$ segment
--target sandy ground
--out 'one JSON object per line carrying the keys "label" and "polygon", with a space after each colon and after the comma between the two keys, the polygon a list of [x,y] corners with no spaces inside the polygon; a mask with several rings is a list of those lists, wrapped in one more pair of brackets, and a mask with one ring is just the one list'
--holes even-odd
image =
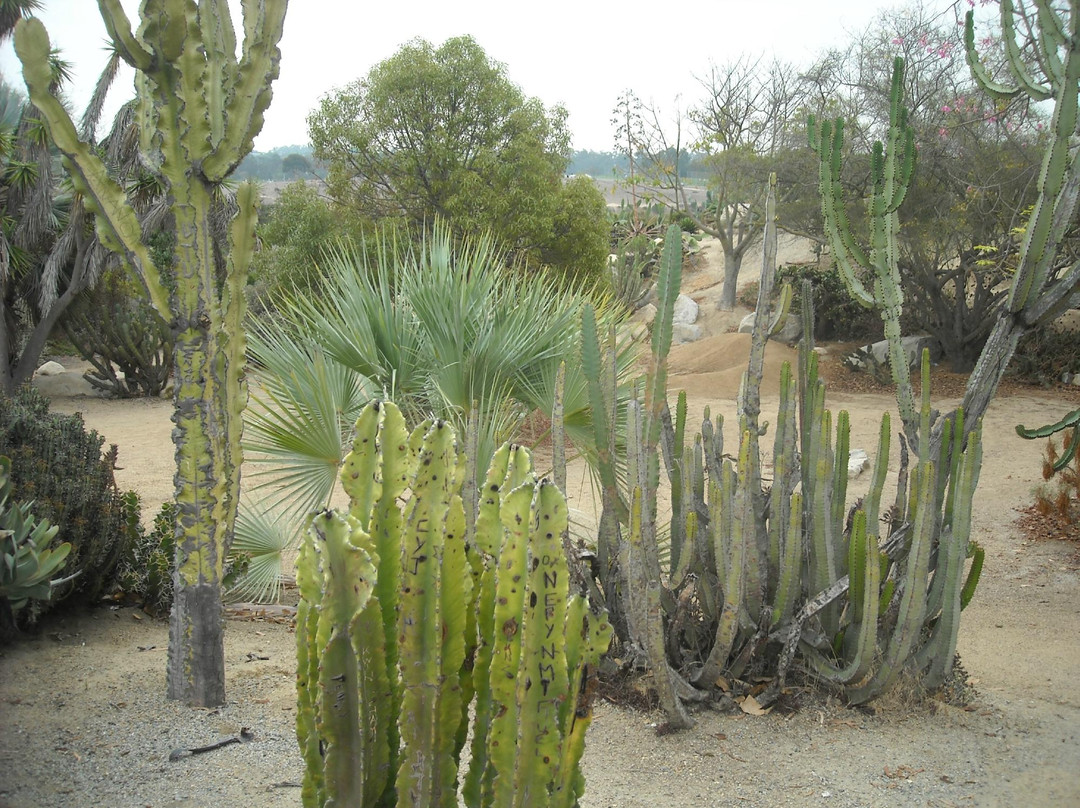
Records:
{"label": "sandy ground", "polygon": [[[965,708],[897,696],[862,711],[807,693],[796,713],[760,717],[702,712],[690,732],[659,736],[657,714],[630,712],[601,700],[587,741],[585,808],[767,806],[1080,806],[1080,590],[1075,547],[1057,541],[1027,542],[1015,521],[1040,478],[1042,443],[1018,439],[1014,425],[1051,422],[1077,406],[1075,395],[1034,391],[998,397],[984,422],[984,462],[976,500],[974,532],[988,553],[981,585],[962,622],[958,649],[978,697]],[[163,699],[166,625],[130,608],[104,609],[86,615],[49,620],[40,635],[0,652],[0,805],[6,808],[89,806],[298,806],[302,769],[294,739],[294,638],[290,625],[271,616],[229,620],[226,636],[229,704],[217,711],[191,711]],[[142,494],[148,520],[172,490],[171,403],[160,401],[106,401],[91,397],[56,396],[55,409],[82,413],[88,424],[121,447],[117,482]],[[698,418],[706,405],[730,415],[746,351],[746,338],[725,334],[732,317],[707,304],[716,293],[722,261],[711,246],[703,263],[684,278],[684,289],[700,300],[708,338],[673,353],[672,390],[687,389],[690,412]],[[885,394],[830,394],[829,408],[849,410],[853,447],[873,452],[881,413],[895,407]],[[170,762],[168,751],[237,733],[242,726],[253,730],[253,741]],[[570,486],[571,503],[588,526],[592,496],[580,472]],[[790,348],[772,346],[766,376],[774,379]],[[763,418],[776,409],[776,395],[770,381],[763,390]]]}

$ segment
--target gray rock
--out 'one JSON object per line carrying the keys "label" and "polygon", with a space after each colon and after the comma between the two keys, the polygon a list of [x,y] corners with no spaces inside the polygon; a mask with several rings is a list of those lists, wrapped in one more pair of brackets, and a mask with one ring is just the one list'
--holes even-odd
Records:
{"label": "gray rock", "polygon": [[[940,346],[934,338],[928,335],[915,335],[902,338],[901,342],[910,367],[915,368],[920,367],[923,348],[929,348],[931,361],[937,361],[941,355]],[[887,339],[866,346],[845,358],[850,367],[865,367],[866,363],[858,354],[864,354],[869,356],[880,365],[886,365],[888,361],[889,347]]]}
{"label": "gray rock", "polygon": [[55,376],[63,374],[66,372],[64,366],[55,361],[49,361],[40,366],[37,370],[35,375],[43,377]]}
{"label": "gray rock", "polygon": [[651,325],[655,318],[657,312],[657,308],[652,302],[644,305],[633,313],[630,318],[631,322],[641,323],[647,326]]}
{"label": "gray rock", "polygon": [[682,344],[699,340],[702,336],[702,330],[701,326],[676,322],[673,324],[672,337],[673,344]]}
{"label": "gray rock", "polygon": [[869,458],[866,450],[857,449],[849,451],[848,468],[848,472],[849,478],[857,478],[870,464]]}
{"label": "gray rock", "polygon": [[691,298],[684,294],[680,294],[674,303],[673,323],[690,325],[696,322],[699,312],[698,304]]}
{"label": "gray rock", "polygon": [[[784,324],[779,333],[773,336],[772,339],[789,345],[797,343],[802,335],[802,327],[800,319],[789,314],[786,319]],[[742,319],[738,328],[738,333],[751,333],[756,320],[756,313],[752,312]]]}

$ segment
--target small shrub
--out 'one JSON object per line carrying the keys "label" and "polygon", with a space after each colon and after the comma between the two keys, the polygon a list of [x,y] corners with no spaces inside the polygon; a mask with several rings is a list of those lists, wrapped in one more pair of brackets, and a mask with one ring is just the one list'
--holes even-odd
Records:
{"label": "small shrub", "polygon": [[172,577],[175,549],[174,529],[177,510],[175,503],[166,502],[155,517],[153,527],[147,531],[140,530],[120,565],[117,578],[118,586],[126,596],[139,602],[146,612],[154,616],[164,616],[171,610],[174,586]]}
{"label": "small shrub", "polygon": [[844,342],[874,342],[883,338],[883,327],[881,319],[875,310],[864,308],[849,293],[840,274],[834,269],[823,269],[813,265],[794,264],[781,267],[778,272],[778,285],[786,281],[791,283],[793,290],[792,311],[801,311],[802,280],[807,279],[811,282],[815,315],[815,339]]}
{"label": "small shrub", "polygon": [[1022,381],[1051,387],[1066,378],[1080,374],[1080,336],[1077,332],[1059,328],[1052,325],[1044,325],[1031,330],[1022,337],[1010,364],[1010,372]]}
{"label": "small shrub", "polygon": [[[78,572],[78,577],[53,591],[52,604],[71,597],[86,602],[98,599],[114,585],[118,565],[136,536],[140,510],[136,494],[118,491],[113,475],[117,454],[115,446],[102,455],[103,438],[93,431],[87,431],[80,416],[49,413],[48,400],[31,387],[23,387],[12,398],[0,400],[0,453],[12,459],[11,483],[13,500],[34,502],[34,514],[60,528],[50,547],[69,541],[72,549],[64,570],[65,576]],[[30,624],[41,614],[37,601],[24,611]]]}
{"label": "small shrub", "polygon": [[61,321],[63,331],[82,357],[94,366],[94,372],[86,374],[87,380],[95,387],[118,397],[157,396],[166,388],[171,370],[174,339],[168,326],[152,307],[142,291],[120,270],[110,270],[94,288],[84,293],[68,310]]}
{"label": "small shrub", "polygon": [[1052,436],[1048,441],[1042,475],[1045,482],[1036,489],[1034,507],[1039,515],[1056,523],[1065,534],[1073,535],[1080,524],[1080,453],[1075,454],[1067,465],[1056,471],[1054,467],[1065,447],[1072,443],[1074,430],[1067,430],[1061,433],[1062,439],[1058,445]]}

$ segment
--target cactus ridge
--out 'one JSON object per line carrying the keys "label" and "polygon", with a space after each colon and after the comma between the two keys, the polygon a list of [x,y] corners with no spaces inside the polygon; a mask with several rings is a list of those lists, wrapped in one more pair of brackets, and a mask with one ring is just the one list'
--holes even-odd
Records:
{"label": "cactus ridge", "polygon": [[[611,625],[579,595],[569,596],[569,574],[561,540],[567,524],[566,500],[555,484],[536,480],[528,451],[508,444],[498,449],[485,476],[470,539],[462,492],[472,482],[454,430],[446,421],[425,421],[409,433],[395,404],[373,401],[359,415],[352,449],[342,465],[343,484],[350,497],[349,514],[322,513],[315,517],[296,564],[301,600],[298,610],[297,735],[306,769],[302,792],[304,806],[457,806],[459,781],[466,806],[575,806],[585,786],[579,764],[591,710],[584,684],[611,639]],[[469,721],[473,704],[471,763],[466,773],[458,770]]]}

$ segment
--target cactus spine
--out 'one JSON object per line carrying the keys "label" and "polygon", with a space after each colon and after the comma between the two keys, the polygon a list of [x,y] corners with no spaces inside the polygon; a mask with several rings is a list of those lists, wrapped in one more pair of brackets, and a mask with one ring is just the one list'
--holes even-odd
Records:
{"label": "cactus spine", "polygon": [[286,0],[254,0],[243,4],[244,39],[239,60],[236,55],[237,41],[226,0],[195,2],[143,0],[140,26],[135,33],[118,0],[98,0],[113,48],[137,71],[142,149],[167,185],[177,239],[175,288],[170,292],[150,258],[137,219],[120,186],[108,176],[103,162],[78,135],[63,105],[49,93],[49,39],[40,21],[21,20],[14,34],[31,100],[39,110],[88,209],[93,212],[102,243],[122,256],[142,280],[152,303],[174,334],[177,549],[176,593],[170,631],[168,695],[194,705],[210,706],[224,703],[223,627],[220,617],[222,567],[235,522],[242,455],[240,414],[247,398],[242,368],[245,360],[244,316],[247,269],[253,249],[257,193],[250,183],[239,188],[236,215],[225,246],[217,243],[211,223],[212,195],[250,150],[270,101],[272,81],[277,77]]}
{"label": "cactus spine", "polygon": [[298,738],[305,761],[304,806],[455,806],[471,698],[473,707],[471,760],[461,791],[467,806],[575,806],[585,784],[579,767],[590,710],[581,689],[587,670],[607,648],[612,628],[578,596],[568,597],[569,575],[562,545],[567,516],[565,499],[554,484],[536,481],[527,451],[506,445],[496,453],[481,490],[473,531],[469,536],[461,486],[471,484],[452,428],[445,422],[424,422],[409,434],[394,404],[373,403],[363,410],[342,474],[351,502],[349,515],[318,514],[298,562]]}

